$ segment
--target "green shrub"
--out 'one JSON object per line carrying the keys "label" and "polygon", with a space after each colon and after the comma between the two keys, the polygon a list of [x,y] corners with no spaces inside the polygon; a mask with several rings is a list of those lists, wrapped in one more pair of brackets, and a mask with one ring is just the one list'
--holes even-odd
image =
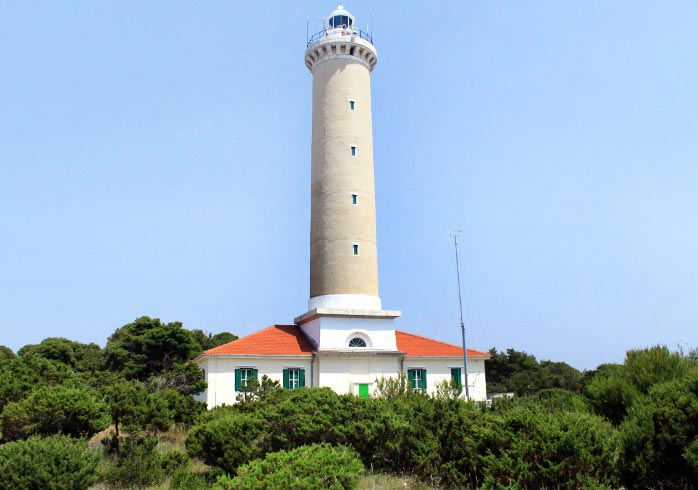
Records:
{"label": "green shrub", "polygon": [[35,489],[60,490],[80,490],[89,488],[96,480],[96,469],[100,455],[87,449],[87,442],[60,435],[44,438],[35,436],[23,441],[12,442],[0,445],[0,490]]}
{"label": "green shrub", "polygon": [[205,475],[187,470],[186,468],[179,468],[174,471],[170,479],[170,490],[207,490],[211,488],[211,485]]}
{"label": "green shrub", "polygon": [[106,428],[109,423],[106,405],[93,393],[89,390],[73,388],[58,385],[49,387],[41,387],[31,393],[26,399],[6,405],[0,416],[0,425],[3,441],[10,441],[24,438],[34,435],[43,435],[62,434],[74,437],[80,437],[89,436]]}
{"label": "green shrub", "polygon": [[551,488],[566,489],[589,488],[606,488],[614,483],[613,453],[614,428],[608,423],[596,415],[566,411],[549,412],[533,407],[519,407],[508,412],[496,415],[491,421],[492,425],[480,434],[479,446],[483,449],[481,461],[484,478],[482,487],[491,489],[506,486],[514,488]]}
{"label": "green shrub", "polygon": [[654,386],[647,395],[639,398],[620,427],[620,455],[618,467],[622,482],[630,488],[691,488],[698,479],[698,370],[694,370],[682,379]]}
{"label": "green shrub", "polygon": [[121,439],[119,455],[114,463],[107,468],[102,476],[103,481],[109,485],[119,488],[140,488],[159,483],[165,478],[166,472],[163,467],[163,461],[156,450],[157,438],[132,436]]}
{"label": "green shrub", "polygon": [[234,474],[237,467],[253,459],[262,457],[269,452],[293,449],[300,446],[317,443],[328,443],[338,445],[352,445],[363,456],[369,459],[373,453],[377,432],[375,407],[367,400],[350,395],[339,395],[328,389],[301,389],[295,390],[273,390],[264,401],[250,401],[203,416],[202,421],[193,428],[186,440],[186,446],[189,454],[202,460],[208,465],[219,468],[230,474]]}
{"label": "green shrub", "polygon": [[253,413],[243,413],[232,411],[219,411],[219,417],[211,419],[194,427],[185,441],[186,447],[190,455],[197,457],[210,466],[217,467],[228,473],[233,474],[238,466],[251,460],[263,456],[265,452],[265,440],[268,429],[261,414]]}
{"label": "green shrub", "polygon": [[221,477],[214,488],[220,490],[246,490],[269,489],[310,490],[319,489],[357,489],[359,478],[364,470],[358,455],[354,450],[344,447],[334,447],[327,444],[320,444],[300,447],[289,451],[270,453],[262,460],[257,460],[241,466],[235,478]]}

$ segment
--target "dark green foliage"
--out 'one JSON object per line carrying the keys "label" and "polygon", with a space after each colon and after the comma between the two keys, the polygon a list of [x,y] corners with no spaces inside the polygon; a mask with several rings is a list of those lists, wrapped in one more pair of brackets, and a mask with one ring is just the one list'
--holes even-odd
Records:
{"label": "dark green foliage", "polygon": [[690,362],[678,352],[672,352],[665,346],[658,345],[649,348],[632,350],[627,351],[624,366],[624,376],[640,393],[648,393],[649,389],[656,384],[677,379],[683,376],[689,371]]}
{"label": "dark green foliage", "polygon": [[199,458],[207,464],[221,469],[233,475],[238,466],[252,460],[263,456],[267,451],[267,440],[270,436],[262,415],[258,413],[241,413],[237,411],[227,410],[229,411],[219,411],[217,417],[202,424],[197,425],[189,434],[186,440],[186,448],[191,455]]}
{"label": "dark green foliage", "polygon": [[71,377],[72,373],[69,367],[62,363],[52,361],[37,357],[18,357],[0,363],[0,407],[0,412],[7,403],[20,401],[37,388],[43,386],[51,386],[63,383]]}
{"label": "dark green foliage", "polygon": [[109,369],[121,372],[126,379],[134,379],[145,380],[151,375],[169,371],[175,364],[187,362],[200,352],[200,346],[191,332],[183,328],[181,322],[175,322],[164,324],[158,319],[153,319],[146,316],[139,318],[134,322],[117,329],[110,337],[105,348],[106,364]]}
{"label": "dark green foliage", "polygon": [[541,390],[556,388],[578,391],[582,377],[579,371],[563,362],[542,361],[539,363],[533,355],[511,349],[507,349],[506,353],[499,352],[493,347],[489,352],[491,356],[487,363],[486,370],[487,389],[488,393],[514,392],[519,396],[534,394]]}
{"label": "dark green foliage", "polygon": [[253,377],[248,380],[247,388],[236,396],[236,401],[243,403],[253,401],[264,401],[273,391],[281,389],[281,385],[278,381],[270,379],[267,375],[263,375],[259,381]]}
{"label": "dark green foliage", "polygon": [[0,416],[0,426],[3,441],[9,441],[26,438],[32,435],[42,435],[63,434],[75,437],[87,437],[108,427],[109,419],[106,406],[96,393],[83,389],[68,388],[62,385],[41,387],[34,391],[26,399],[6,405]]}
{"label": "dark green foliage", "polygon": [[678,379],[685,376],[695,362],[684,356],[679,352],[671,352],[664,346],[655,346],[649,348],[632,350],[628,351],[623,365],[608,364],[600,366],[589,379],[585,380],[584,392],[595,412],[607,418],[615,424],[619,425],[641,394],[646,394],[655,384]]}
{"label": "dark green foliage", "polygon": [[624,367],[619,365],[606,365],[585,385],[584,392],[594,412],[605,417],[613,423],[618,426],[626,415],[629,408],[640,394],[637,388],[627,380],[624,374]]}
{"label": "dark green foliage", "polygon": [[33,437],[26,440],[0,445],[0,490],[36,489],[59,490],[83,490],[89,488],[96,480],[96,469],[100,454],[88,450],[86,442],[63,436],[52,436],[47,438]]}
{"label": "dark green foliage", "polygon": [[206,404],[198,401],[189,395],[185,395],[174,389],[168,389],[157,392],[156,396],[166,401],[168,408],[172,415],[174,423],[185,426],[190,426],[194,424],[200,415],[204,413],[206,409]]}
{"label": "dark green foliage", "polygon": [[325,444],[302,446],[292,450],[270,453],[262,460],[253,461],[240,467],[236,478],[221,477],[214,488],[221,490],[235,489],[246,490],[256,490],[261,488],[298,490],[317,489],[347,490],[357,488],[360,475],[365,471],[356,451],[346,447],[335,447]]}
{"label": "dark green foliage", "polygon": [[129,436],[123,439],[120,452],[115,463],[109,466],[102,476],[103,480],[110,485],[122,488],[143,488],[161,482],[166,475],[162,459],[156,450],[157,439],[152,437]]}
{"label": "dark green foliage", "polygon": [[229,332],[221,332],[216,334],[208,333],[208,334],[198,328],[191,331],[191,332],[199,346],[200,351],[204,351],[238,339],[237,336]]}
{"label": "dark green foliage", "polygon": [[182,467],[174,471],[171,476],[170,483],[170,489],[175,490],[207,490],[211,488],[211,485],[208,480],[206,475],[192,472]]}
{"label": "dark green foliage", "polygon": [[303,445],[323,442],[341,445],[350,444],[362,454],[368,455],[377,431],[375,405],[366,400],[349,395],[338,395],[328,388],[316,389],[301,388],[296,390],[274,390],[264,401],[250,402],[214,411],[191,431],[186,441],[188,451],[208,464],[222,469],[229,473],[234,473],[236,466],[272,451],[287,450]]}
{"label": "dark green foliage", "polygon": [[17,356],[16,355],[10,348],[2,345],[0,345],[0,361],[13,359]]}
{"label": "dark green foliage", "polygon": [[555,488],[566,489],[589,488],[607,488],[613,484],[613,427],[595,415],[565,411],[553,413],[520,406],[495,418],[479,444],[488,452],[482,458],[484,479],[482,488],[499,488],[506,486],[513,488]]}
{"label": "dark green foliage", "polygon": [[618,467],[623,483],[630,488],[692,488],[698,478],[698,368],[679,379],[654,385],[646,396],[639,397],[631,408],[627,417],[620,426],[620,462]]}
{"label": "dark green foliage", "polygon": [[109,449],[120,455],[120,448],[122,440],[121,433],[124,426],[132,435],[143,432],[156,435],[158,431],[165,431],[174,423],[175,415],[170,408],[171,392],[150,393],[141,382],[134,380],[120,380],[109,386],[105,387],[104,394],[114,429],[111,440],[107,444]]}
{"label": "dark green foliage", "polygon": [[33,345],[27,345],[23,347],[18,351],[18,355],[25,357],[35,356],[54,361],[60,362],[69,366],[74,370],[80,372],[86,372],[97,371],[103,369],[104,363],[104,358],[102,348],[95,343],[88,344],[84,344],[63,338],[47,338],[39,344]]}
{"label": "dark green foliage", "polygon": [[170,370],[154,375],[149,378],[148,383],[154,391],[158,391],[168,389],[173,389],[185,395],[195,395],[203,392],[206,388],[206,384],[200,367],[195,362],[185,362],[183,363],[175,364]]}

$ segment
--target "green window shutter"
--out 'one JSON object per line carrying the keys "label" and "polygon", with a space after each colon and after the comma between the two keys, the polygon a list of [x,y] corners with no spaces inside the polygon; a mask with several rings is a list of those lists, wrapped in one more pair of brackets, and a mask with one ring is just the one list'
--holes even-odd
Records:
{"label": "green window shutter", "polygon": [[259,381],[258,372],[258,370],[256,369],[252,369],[252,377],[256,378],[254,379],[258,381]]}
{"label": "green window shutter", "polygon": [[416,370],[408,370],[408,380],[413,391],[417,389],[416,382]]}
{"label": "green window shutter", "polygon": [[427,390],[427,373],[426,369],[422,369],[422,390],[425,391]]}
{"label": "green window shutter", "polygon": [[235,391],[240,393],[241,389],[241,371],[238,367],[238,369],[235,369]]}
{"label": "green window shutter", "polygon": [[283,369],[283,388],[288,389],[289,389],[289,369]]}
{"label": "green window shutter", "polygon": [[452,384],[459,387],[462,386],[462,372],[461,368],[451,368],[451,380]]}
{"label": "green window shutter", "polygon": [[305,385],[305,371],[304,369],[300,369],[299,372],[299,387],[304,387]]}

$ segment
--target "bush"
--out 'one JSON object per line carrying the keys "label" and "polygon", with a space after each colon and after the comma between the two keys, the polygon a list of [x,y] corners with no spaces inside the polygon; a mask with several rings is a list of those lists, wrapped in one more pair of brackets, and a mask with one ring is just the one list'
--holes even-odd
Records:
{"label": "bush", "polygon": [[179,468],[174,471],[170,479],[170,489],[175,490],[207,490],[212,488],[205,475],[192,472],[184,468]]}
{"label": "bush", "polygon": [[60,490],[80,490],[89,488],[96,480],[96,469],[100,454],[88,450],[86,442],[59,435],[43,438],[35,436],[23,441],[0,444],[0,490],[35,489]]}
{"label": "bush", "polygon": [[333,489],[355,489],[358,485],[359,478],[364,469],[358,455],[354,450],[344,447],[333,447],[327,444],[320,444],[300,447],[289,451],[282,451],[268,454],[263,460],[257,460],[240,467],[236,478],[221,477],[214,488],[221,490],[254,490],[264,488],[282,488],[292,490]]}
{"label": "bush", "polygon": [[639,398],[620,427],[620,457],[618,467],[622,482],[631,488],[691,488],[698,479],[698,369],[694,371],[682,379],[657,385],[646,396]]}
{"label": "bush", "polygon": [[210,420],[205,423],[195,426],[189,434],[185,442],[187,450],[190,455],[197,457],[207,464],[221,469],[228,473],[233,474],[238,466],[251,460],[263,456],[265,452],[264,445],[264,435],[268,429],[261,415],[254,413],[249,414],[230,411],[219,411],[220,417]]}
{"label": "bush", "polygon": [[106,469],[102,477],[107,484],[117,487],[136,488],[141,488],[161,482],[165,477],[166,473],[163,467],[163,460],[155,449],[157,445],[157,439],[152,437],[142,437],[132,436],[123,439],[120,446],[120,452],[116,462]]}
{"label": "bush", "polygon": [[28,437],[32,435],[43,435],[62,434],[75,437],[82,437],[89,436],[106,428],[109,423],[106,405],[90,391],[82,389],[70,388],[60,385],[49,387],[42,387],[34,391],[24,400],[6,405],[0,416],[0,426],[3,440],[10,441]]}
{"label": "bush", "polygon": [[301,389],[295,390],[273,390],[264,401],[251,401],[205,415],[200,422],[190,433],[185,443],[189,454],[202,460],[207,464],[221,469],[232,475],[238,466],[253,459],[262,457],[269,452],[293,449],[300,446],[318,443],[328,443],[338,445],[352,445],[364,458],[370,458],[373,453],[376,436],[375,410],[370,401],[350,395],[338,395],[328,388],[322,389]]}
{"label": "bush", "polygon": [[594,415],[567,411],[549,412],[535,408],[519,407],[495,417],[490,429],[481,434],[480,447],[488,450],[480,456],[484,478],[483,488],[500,488],[504,486],[519,488],[551,488],[566,489],[589,488],[606,488],[614,483],[613,460],[613,447],[614,429],[609,423]]}

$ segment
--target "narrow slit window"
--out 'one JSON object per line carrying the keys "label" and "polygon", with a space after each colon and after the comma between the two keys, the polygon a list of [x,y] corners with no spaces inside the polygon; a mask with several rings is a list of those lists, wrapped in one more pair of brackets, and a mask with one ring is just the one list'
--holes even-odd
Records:
{"label": "narrow slit window", "polygon": [[358,203],[358,196],[356,193],[352,193],[351,195],[351,199],[352,205],[356,206]]}
{"label": "narrow slit window", "polygon": [[353,247],[353,254],[354,256],[358,256],[359,254],[359,245],[357,244],[353,244],[352,249]]}
{"label": "narrow slit window", "polygon": [[351,157],[356,157],[357,152],[357,148],[355,145],[351,145],[350,148],[350,153]]}
{"label": "narrow slit window", "polygon": [[355,109],[355,101],[353,100],[349,100],[349,109],[352,111],[356,110]]}

